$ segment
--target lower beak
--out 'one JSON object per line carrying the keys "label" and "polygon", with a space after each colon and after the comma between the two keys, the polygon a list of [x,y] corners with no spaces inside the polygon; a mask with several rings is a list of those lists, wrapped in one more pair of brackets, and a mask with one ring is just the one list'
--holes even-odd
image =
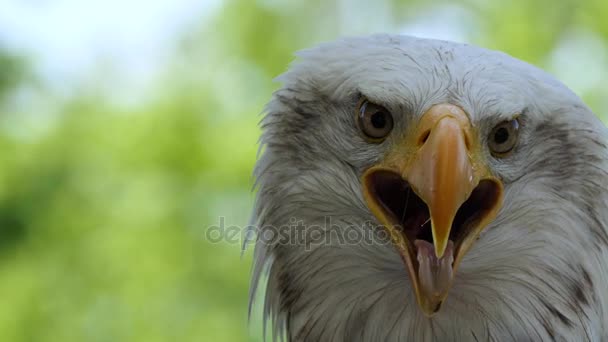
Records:
{"label": "lower beak", "polygon": [[481,150],[467,115],[458,107],[448,104],[436,105],[423,115],[414,133],[407,136],[403,145],[389,153],[384,162],[367,170],[362,177],[364,196],[371,211],[387,229],[408,268],[418,303],[425,314],[430,317],[439,310],[449,291],[458,265],[486,225],[494,219],[501,206],[503,188],[501,182],[492,176],[481,155]]}

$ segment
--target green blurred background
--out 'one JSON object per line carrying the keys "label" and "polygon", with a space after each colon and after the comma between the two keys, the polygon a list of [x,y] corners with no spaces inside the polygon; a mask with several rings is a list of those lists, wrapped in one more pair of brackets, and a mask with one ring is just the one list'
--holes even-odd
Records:
{"label": "green blurred background", "polygon": [[251,172],[256,157],[259,113],[277,86],[271,79],[286,69],[294,51],[344,35],[391,32],[462,41],[500,50],[549,70],[581,96],[597,114],[607,114],[608,38],[608,1],[540,0],[439,2],[386,0],[382,1],[178,0],[133,1],[5,0],[0,5],[0,341],[261,341],[260,307],[256,308],[250,329],[247,324],[247,298],[251,249],[241,257],[239,241],[211,243],[204,234],[223,217],[226,225],[245,226],[253,200]]}

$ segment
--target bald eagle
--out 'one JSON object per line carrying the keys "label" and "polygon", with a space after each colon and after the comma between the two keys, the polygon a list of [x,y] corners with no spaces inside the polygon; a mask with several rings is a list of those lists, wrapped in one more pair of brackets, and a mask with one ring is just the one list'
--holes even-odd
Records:
{"label": "bald eagle", "polygon": [[300,341],[608,341],[608,141],[606,128],[573,92],[545,72],[505,54],[459,43],[391,35],[377,35],[342,39],[297,53],[298,61],[278,79],[283,86],[273,94],[261,123],[263,149],[255,168],[257,192],[253,218],[256,233],[250,308],[259,283],[265,284],[264,317],[270,320],[274,337]]}

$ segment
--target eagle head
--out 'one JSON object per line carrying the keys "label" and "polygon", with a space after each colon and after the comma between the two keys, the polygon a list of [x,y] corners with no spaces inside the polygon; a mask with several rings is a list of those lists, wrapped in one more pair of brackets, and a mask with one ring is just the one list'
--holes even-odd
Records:
{"label": "eagle head", "polygon": [[377,35],[341,40],[298,53],[299,60],[279,79],[283,86],[274,93],[261,124],[263,149],[255,170],[257,195],[253,218],[257,235],[251,296],[253,302],[258,282],[266,283],[264,315],[271,319],[275,336],[283,336],[292,341],[377,341],[548,340],[602,340],[608,338],[608,169],[607,130],[575,94],[543,71],[502,53],[456,43],[403,36]]}

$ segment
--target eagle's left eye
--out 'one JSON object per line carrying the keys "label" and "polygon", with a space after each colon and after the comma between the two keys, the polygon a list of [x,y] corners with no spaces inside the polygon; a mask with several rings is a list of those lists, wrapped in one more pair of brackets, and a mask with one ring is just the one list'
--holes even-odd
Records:
{"label": "eagle's left eye", "polygon": [[365,100],[361,104],[358,109],[357,121],[359,127],[366,137],[369,140],[373,142],[380,142],[385,138],[386,138],[393,128],[393,118],[390,112],[385,108]]}
{"label": "eagle's left eye", "polygon": [[503,122],[494,127],[488,138],[488,144],[493,155],[497,157],[503,157],[513,150],[518,140],[519,130],[519,121],[516,119]]}

